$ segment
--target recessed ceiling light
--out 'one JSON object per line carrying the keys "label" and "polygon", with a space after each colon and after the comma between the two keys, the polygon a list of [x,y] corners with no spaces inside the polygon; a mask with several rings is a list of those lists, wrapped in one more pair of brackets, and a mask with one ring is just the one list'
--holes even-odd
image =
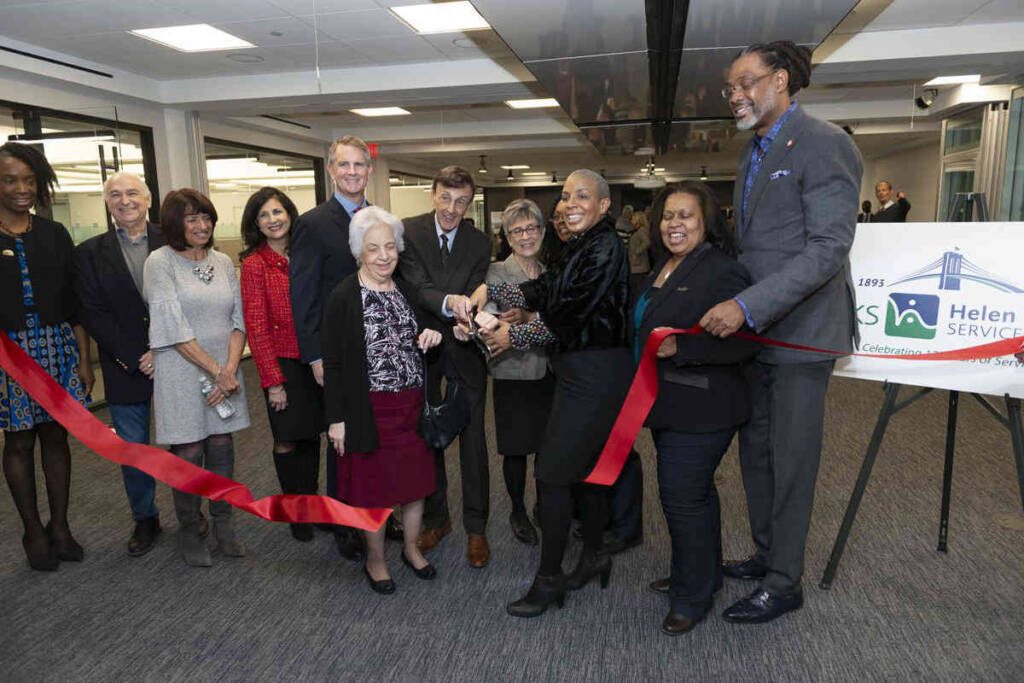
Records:
{"label": "recessed ceiling light", "polygon": [[448,2],[390,7],[389,10],[416,32],[422,34],[446,33],[473,30],[487,29],[492,28],[468,1]]}
{"label": "recessed ceiling light", "polygon": [[349,111],[358,115],[366,117],[397,116],[408,115],[412,113],[400,107],[379,107],[377,108],[364,108],[350,109]]}
{"label": "recessed ceiling light", "polygon": [[513,109],[524,109],[541,108],[558,107],[559,103],[553,98],[535,98],[533,99],[528,99],[508,100],[504,102]]}
{"label": "recessed ceiling light", "polygon": [[538,171],[536,172],[525,172],[521,174],[521,175],[525,177],[542,176],[547,176],[547,172],[544,172]]}
{"label": "recessed ceiling light", "polygon": [[134,35],[182,52],[200,52],[252,48],[257,46],[249,42],[207,24],[188,25],[131,30],[127,32]]}
{"label": "recessed ceiling light", "polygon": [[507,170],[523,170],[531,168],[529,165],[519,164],[514,165],[502,165],[501,168]]}
{"label": "recessed ceiling light", "polygon": [[956,84],[976,84],[980,82],[980,75],[976,74],[972,75],[946,76],[934,78],[923,85],[927,86],[951,85]]}

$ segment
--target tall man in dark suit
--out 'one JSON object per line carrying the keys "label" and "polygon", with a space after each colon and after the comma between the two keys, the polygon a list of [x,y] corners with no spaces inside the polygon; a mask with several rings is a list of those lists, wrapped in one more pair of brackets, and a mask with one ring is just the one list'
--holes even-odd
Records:
{"label": "tall man in dark suit", "polygon": [[875,194],[880,206],[879,211],[872,216],[871,222],[905,222],[911,206],[904,192],[897,192],[895,202],[893,198],[893,191],[890,181],[881,181],[876,184]]}
{"label": "tall man in dark suit", "polygon": [[[158,225],[146,222],[152,194],[139,176],[119,171],[108,178],[103,186],[103,198],[114,223],[114,229],[83,242],[75,250],[78,291],[82,302],[81,322],[98,345],[105,392],[114,428],[121,438],[134,443],[149,443],[153,364],[148,342],[148,308],[142,297],[143,265],[149,253],[167,243]],[[128,555],[141,556],[151,550],[161,530],[155,498],[155,479],[133,467],[122,466],[124,484],[135,524],[128,546]]]}
{"label": "tall man in dark suit", "polygon": [[[323,387],[323,366],[320,333],[323,310],[333,290],[343,279],[358,269],[349,245],[349,224],[353,214],[367,205],[365,189],[373,169],[371,155],[365,142],[358,137],[345,136],[335,140],[328,151],[327,170],[334,184],[334,194],[325,202],[300,216],[293,229],[289,252],[290,262],[290,296],[302,361],[310,364],[316,381]],[[345,558],[360,562],[364,556],[362,535],[351,528],[339,526],[334,529],[338,552]],[[334,497],[337,487],[336,477],[337,465],[333,447],[328,441],[326,494]]]}
{"label": "tall man in dark suit", "polygon": [[[852,351],[856,333],[855,305],[848,255],[854,236],[862,162],[849,136],[838,127],[807,115],[791,97],[810,82],[810,52],[787,40],[747,47],[732,63],[723,95],[728,99],[739,129],[753,129],[756,134],[741,159],[734,192],[739,259],[751,273],[754,285],[707,311],[700,324],[709,332],[725,338],[747,322],[752,329],[773,339],[846,352]],[[729,577],[761,580],[759,588],[724,611],[725,620],[755,624],[771,620],[802,605],[801,577],[822,441],[825,394],[834,363],[834,358],[765,346],[751,370],[752,416],[740,433],[740,459],[756,553],[743,561],[727,563],[722,570]]]}
{"label": "tall man in dark suit", "polygon": [[[444,338],[443,348],[467,390],[471,406],[471,419],[460,438],[460,461],[463,501],[463,524],[467,534],[467,558],[471,566],[481,568],[489,562],[490,550],[485,536],[489,508],[489,472],[484,426],[484,410],[486,395],[486,369],[483,357],[473,345],[455,341],[452,325],[456,314],[465,317],[471,304],[468,298],[485,279],[490,260],[491,244],[487,236],[464,221],[463,216],[474,198],[475,184],[470,173],[457,165],[440,169],[433,181],[432,194],[434,211],[405,220],[405,247],[400,264],[401,274],[417,293],[415,304],[426,314],[438,322]],[[422,551],[434,547],[452,528],[447,498],[447,479],[443,452],[436,452],[437,491],[427,498],[420,544]],[[432,403],[440,401],[440,383],[443,372],[443,353],[427,366],[427,379]]]}

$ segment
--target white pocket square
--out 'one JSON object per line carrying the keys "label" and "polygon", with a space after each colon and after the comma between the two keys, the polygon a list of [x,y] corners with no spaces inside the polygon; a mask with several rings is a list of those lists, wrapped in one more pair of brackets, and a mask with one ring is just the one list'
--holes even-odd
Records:
{"label": "white pocket square", "polygon": [[773,171],[770,175],[770,180],[774,180],[788,175],[792,172],[788,169],[778,169],[780,170]]}

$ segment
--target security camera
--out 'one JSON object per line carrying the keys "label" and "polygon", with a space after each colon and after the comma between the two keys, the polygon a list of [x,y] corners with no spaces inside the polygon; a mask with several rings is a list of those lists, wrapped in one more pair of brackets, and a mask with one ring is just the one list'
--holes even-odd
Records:
{"label": "security camera", "polygon": [[915,99],[915,103],[918,108],[924,110],[932,106],[933,103],[938,94],[937,89],[927,89],[920,96]]}

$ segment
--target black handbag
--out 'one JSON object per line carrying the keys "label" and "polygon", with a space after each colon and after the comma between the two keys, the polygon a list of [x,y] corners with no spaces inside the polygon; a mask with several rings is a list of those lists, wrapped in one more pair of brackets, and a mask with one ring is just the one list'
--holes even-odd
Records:
{"label": "black handbag", "polygon": [[426,364],[424,362],[424,404],[419,420],[418,431],[430,448],[443,451],[463,431],[470,421],[470,405],[465,388],[451,367],[451,362],[447,353],[444,353],[444,372],[447,382],[442,402],[435,406],[430,403],[427,382]]}

